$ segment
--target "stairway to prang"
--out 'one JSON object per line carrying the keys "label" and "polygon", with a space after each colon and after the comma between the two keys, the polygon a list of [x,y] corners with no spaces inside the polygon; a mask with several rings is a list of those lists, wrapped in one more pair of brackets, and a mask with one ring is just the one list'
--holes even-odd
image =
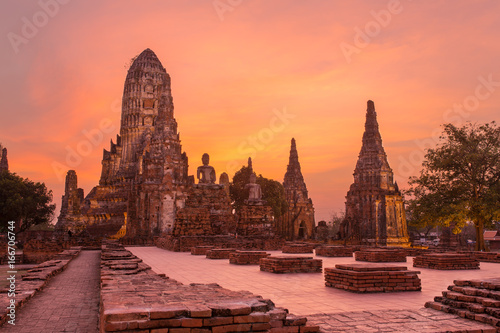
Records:
{"label": "stairway to prang", "polygon": [[500,327],[500,278],[492,278],[494,279],[474,280],[455,280],[453,285],[449,285],[448,290],[442,292],[442,296],[435,297],[434,301],[426,302],[425,307],[441,311],[458,315],[461,317],[470,319],[489,324],[496,327]]}

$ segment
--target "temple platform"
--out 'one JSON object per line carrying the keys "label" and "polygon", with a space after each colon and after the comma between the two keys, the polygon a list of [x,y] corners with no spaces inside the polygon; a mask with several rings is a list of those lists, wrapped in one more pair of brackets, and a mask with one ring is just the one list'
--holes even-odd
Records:
{"label": "temple platform", "polygon": [[208,259],[228,259],[230,258],[230,254],[238,250],[234,248],[225,248],[223,249],[212,249],[208,251],[207,250],[206,257]]}
{"label": "temple platform", "polygon": [[445,270],[458,270],[479,269],[480,262],[472,256],[467,254],[455,253],[434,253],[432,254],[425,254],[415,257],[413,264],[414,267],[434,269]]}
{"label": "temple platform", "polygon": [[230,255],[229,260],[230,264],[245,265],[259,265],[260,263],[260,259],[269,257],[271,255],[264,251],[235,251],[237,252],[230,253]]}
{"label": "temple platform", "polygon": [[317,256],[334,257],[352,257],[355,250],[351,247],[341,246],[320,246],[315,249],[315,253]]}
{"label": "temple platform", "polygon": [[409,291],[421,291],[421,280],[417,275],[420,271],[410,271],[404,266],[369,264],[338,264],[333,268],[325,268],[325,284],[326,286],[358,293],[388,292]]}
{"label": "temple platform", "polygon": [[284,253],[290,253],[294,254],[303,253],[313,253],[314,247],[315,246],[311,244],[293,243],[288,243],[283,246],[282,251]]}
{"label": "temple platform", "polygon": [[314,259],[311,257],[273,256],[261,259],[260,262],[260,270],[273,273],[322,273],[322,259]]}
{"label": "temple platform", "polygon": [[355,252],[355,261],[378,262],[406,262],[406,252],[398,249],[394,250],[390,249],[363,249]]}

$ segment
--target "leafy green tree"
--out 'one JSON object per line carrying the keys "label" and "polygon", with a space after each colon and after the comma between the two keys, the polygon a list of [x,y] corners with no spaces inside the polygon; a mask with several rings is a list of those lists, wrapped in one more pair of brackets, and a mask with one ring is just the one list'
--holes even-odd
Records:
{"label": "leafy green tree", "polygon": [[14,221],[17,233],[25,230],[34,225],[47,223],[52,220],[55,208],[55,204],[51,204],[52,200],[52,191],[48,190],[44,183],[36,182],[21,177],[8,171],[4,171],[0,173],[0,229],[2,233],[7,231],[9,221]]}
{"label": "leafy green tree", "polygon": [[[263,177],[261,174],[256,178],[256,183],[260,185],[262,190],[262,199],[267,201],[268,205],[272,207],[275,218],[278,218],[286,212],[287,208],[287,203],[285,197],[285,192],[282,184],[277,181]],[[237,211],[244,205],[244,201],[248,198],[249,192],[245,185],[249,183],[250,176],[252,172],[247,166],[244,166],[236,172],[232,182],[230,185],[230,194],[233,204],[233,208]]]}
{"label": "leafy green tree", "polygon": [[499,219],[500,215],[500,129],[495,122],[483,124],[474,124],[468,123],[461,127],[457,127],[452,124],[445,124],[441,139],[441,143],[435,148],[427,150],[420,175],[416,177],[411,177],[409,182],[411,187],[406,193],[411,196],[407,206],[411,217],[410,223],[423,228],[438,225],[453,226],[455,234],[460,232],[467,222],[472,221],[475,227],[476,235],[476,250],[482,251],[486,250],[483,235],[485,227],[490,227],[493,221]]}

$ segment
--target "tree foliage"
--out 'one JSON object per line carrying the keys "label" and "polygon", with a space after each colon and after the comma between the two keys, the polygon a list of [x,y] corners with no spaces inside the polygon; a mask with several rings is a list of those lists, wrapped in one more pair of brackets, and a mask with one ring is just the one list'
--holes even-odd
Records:
{"label": "tree foliage", "polygon": [[[263,177],[261,174],[256,178],[256,183],[260,185],[262,190],[262,199],[267,201],[267,204],[272,207],[275,218],[279,217],[285,213],[287,209],[287,202],[285,196],[285,192],[282,184],[277,181]],[[233,204],[233,208],[237,211],[244,205],[244,201],[249,197],[249,190],[244,186],[249,183],[250,176],[252,172],[247,166],[244,166],[236,172],[230,185],[230,194]]]}
{"label": "tree foliage", "polygon": [[459,233],[468,221],[472,221],[476,229],[476,250],[485,250],[483,235],[484,227],[490,226],[492,222],[500,218],[500,129],[495,122],[483,124],[474,124],[468,123],[461,127],[457,127],[452,124],[445,124],[441,139],[441,143],[435,148],[427,150],[420,175],[416,177],[411,177],[409,182],[411,187],[407,192],[411,197],[408,203],[410,221],[414,226],[425,227],[436,225],[454,226],[453,233]]}
{"label": "tree foliage", "polygon": [[9,221],[15,221],[17,233],[25,230],[31,226],[51,222],[55,208],[55,204],[51,204],[52,200],[52,191],[48,190],[44,183],[36,182],[21,177],[8,171],[0,172],[0,231],[4,233],[7,229]]}

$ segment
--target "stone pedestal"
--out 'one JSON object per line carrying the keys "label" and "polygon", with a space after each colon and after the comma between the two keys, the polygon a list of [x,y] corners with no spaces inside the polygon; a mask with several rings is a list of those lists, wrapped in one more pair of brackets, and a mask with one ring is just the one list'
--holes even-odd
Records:
{"label": "stone pedestal", "polygon": [[406,267],[402,266],[371,264],[353,264],[341,265],[337,264],[334,268],[325,268],[325,284],[326,286],[358,293],[383,292],[412,291],[421,291],[421,282],[417,275],[420,271],[408,271]]}
{"label": "stone pedestal", "polygon": [[278,256],[265,258],[260,260],[260,270],[273,273],[322,273],[322,260],[318,259],[314,259],[311,257],[298,257]]}
{"label": "stone pedestal", "polygon": [[415,267],[444,270],[456,270],[475,269],[479,269],[479,261],[469,255],[457,253],[436,253],[432,254],[426,254],[415,257],[413,265]]}

